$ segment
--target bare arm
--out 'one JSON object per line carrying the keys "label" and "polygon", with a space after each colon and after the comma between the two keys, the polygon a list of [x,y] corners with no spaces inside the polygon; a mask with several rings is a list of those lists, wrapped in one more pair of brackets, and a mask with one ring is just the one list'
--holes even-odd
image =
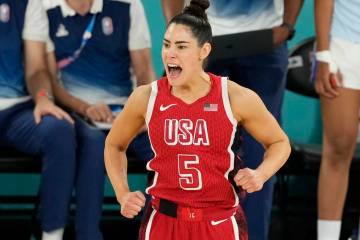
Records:
{"label": "bare arm", "polygon": [[134,72],[136,79],[137,86],[139,86],[151,83],[151,82],[156,80],[155,72],[154,71],[152,61],[150,48],[143,48],[145,49],[134,50],[130,51],[130,53],[131,61]]}
{"label": "bare arm", "polygon": [[163,12],[166,22],[167,23],[175,16],[181,12],[184,6],[184,0],[161,0],[161,1]]}
{"label": "bare arm", "polygon": [[281,168],[288,158],[291,150],[288,138],[272,115],[267,109],[257,94],[250,90],[242,87],[232,82],[228,83],[231,106],[234,116],[242,125],[258,142],[264,146],[265,152],[262,163],[255,170],[249,169],[245,169],[239,170],[238,174],[235,177],[235,181],[247,191],[250,192],[256,191],[261,189],[264,182],[268,180],[272,176]]}
{"label": "bare arm", "polygon": [[127,179],[127,163],[126,150],[130,142],[137,134],[140,129],[144,125],[148,99],[150,95],[150,84],[136,88],[129,98],[124,108],[115,121],[111,130],[106,138],[105,147],[105,166],[110,180],[115,192],[117,199],[121,206],[121,212],[125,217],[132,218],[140,212],[145,203],[145,198],[142,193],[138,191],[134,192],[130,192]]}
{"label": "bare arm", "polygon": [[48,98],[52,94],[52,90],[50,80],[50,75],[46,63],[46,59],[45,42],[26,40],[24,42],[25,71],[25,76],[27,88],[36,103],[34,111],[34,117],[36,123],[40,123],[42,116],[50,114],[60,119],[65,119],[71,123],[73,123],[73,121],[69,115],[64,111],[53,104],[52,99]]}
{"label": "bare arm", "polygon": [[45,52],[45,45],[43,42],[26,40],[24,41],[25,57],[25,77],[28,91],[36,103],[39,99],[38,93],[41,89],[46,90],[50,95],[52,92],[50,81],[49,82],[50,76],[47,67],[45,59],[46,59]]}
{"label": "bare arm", "polygon": [[289,23],[293,25],[295,25],[297,19],[303,4],[303,0],[284,0],[284,14],[283,21]]}
{"label": "bare arm", "polygon": [[[315,0],[315,18],[316,40],[316,46],[317,52],[322,51],[328,51],[330,43],[330,33],[332,18],[334,4],[334,0]],[[340,84],[340,78],[335,74],[330,74],[329,63],[321,61],[317,61],[317,69],[315,87],[316,91],[323,96],[330,98],[333,98],[339,95],[337,88]]]}
{"label": "bare arm", "polygon": [[86,109],[91,105],[73,96],[67,92],[59,82],[58,75],[58,71],[54,52],[48,52],[47,57],[48,65],[51,76],[51,81],[54,93],[54,95],[57,101],[63,106],[75,112],[84,116],[86,116],[85,112],[87,110]]}
{"label": "bare arm", "polygon": [[331,22],[333,10],[334,1],[332,0],[315,0],[315,20],[316,40],[317,44],[316,45],[317,51],[328,50],[329,50],[329,42],[330,32]]}
{"label": "bare arm", "polygon": [[70,94],[60,83],[58,77],[58,72],[55,55],[53,51],[52,52],[48,52],[47,57],[48,66],[51,76],[51,82],[55,97],[58,103],[66,108],[83,116],[91,119],[95,121],[109,122],[113,122],[113,116],[111,111],[109,107],[105,103],[101,103],[91,104],[80,99]]}
{"label": "bare arm", "polygon": [[[303,0],[284,0],[284,11],[283,22],[291,25],[294,26],[301,10],[303,4]],[[290,32],[288,28],[282,26],[278,26],[273,28],[274,38],[274,45],[277,46],[286,41],[289,36]]]}

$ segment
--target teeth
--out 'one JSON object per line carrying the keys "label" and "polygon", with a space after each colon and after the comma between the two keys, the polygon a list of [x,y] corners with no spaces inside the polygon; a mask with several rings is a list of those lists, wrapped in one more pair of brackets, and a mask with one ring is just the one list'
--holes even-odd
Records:
{"label": "teeth", "polygon": [[178,65],[174,64],[168,64],[168,67],[178,67]]}

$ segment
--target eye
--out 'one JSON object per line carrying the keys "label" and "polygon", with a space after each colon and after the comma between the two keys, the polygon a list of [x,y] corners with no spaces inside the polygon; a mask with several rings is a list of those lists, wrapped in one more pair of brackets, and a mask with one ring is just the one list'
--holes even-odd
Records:
{"label": "eye", "polygon": [[179,44],[178,49],[182,50],[180,49],[186,49],[187,47],[188,46],[180,45]]}
{"label": "eye", "polygon": [[163,42],[164,49],[165,48],[169,48],[170,46],[170,44],[166,42]]}

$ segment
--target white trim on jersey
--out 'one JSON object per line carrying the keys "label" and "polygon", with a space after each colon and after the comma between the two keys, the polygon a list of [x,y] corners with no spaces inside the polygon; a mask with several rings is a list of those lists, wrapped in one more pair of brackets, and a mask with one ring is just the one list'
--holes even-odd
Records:
{"label": "white trim on jersey", "polygon": [[239,232],[238,225],[236,221],[235,216],[232,216],[231,219],[233,227],[234,233],[234,238],[235,240],[239,240]]}
{"label": "white trim on jersey", "polygon": [[157,81],[155,81],[151,83],[151,92],[148,103],[146,115],[145,121],[146,119],[146,123],[148,126],[151,118],[155,103],[156,98],[158,91]]}
{"label": "white trim on jersey", "polygon": [[226,114],[231,123],[236,126],[237,125],[237,121],[233,115],[230,104],[228,90],[228,78],[226,77],[222,77],[221,79],[222,97],[223,102]]}
{"label": "white trim on jersey", "polygon": [[[228,177],[230,170],[231,172],[234,168],[234,159],[235,157],[233,152],[231,148],[234,142],[235,132],[236,132],[237,122],[232,113],[231,107],[230,104],[228,90],[227,86],[228,82],[228,78],[226,77],[222,77],[221,80],[222,98],[225,111],[227,116],[229,120],[232,124],[233,126],[233,130],[231,135],[231,139],[227,149],[230,155],[230,165],[228,171],[226,172],[224,176],[228,181]],[[233,186],[232,185],[233,194],[234,192],[235,200],[234,207],[238,205],[239,203],[238,195],[237,195],[235,190]]]}
{"label": "white trim on jersey", "polygon": [[153,210],[150,217],[146,227],[145,236],[145,240],[149,240],[150,239],[151,225],[152,227],[153,218],[156,216],[154,215],[158,212],[154,209]]}
{"label": "white trim on jersey", "polygon": [[[158,89],[157,81],[155,81],[151,83],[151,92],[148,103],[146,115],[145,119],[148,130],[149,129],[149,125],[153,111],[155,103],[156,97],[157,97]],[[149,160],[146,166],[146,167],[148,171],[153,171],[155,172],[153,182],[153,184],[147,188],[146,188],[145,192],[148,194],[149,194],[149,190],[155,186],[157,182],[158,176],[158,172],[157,172],[150,168],[150,163],[154,160]],[[157,155],[155,150],[151,141],[151,139],[149,136],[150,145],[154,154],[154,158],[152,159],[156,158]]]}

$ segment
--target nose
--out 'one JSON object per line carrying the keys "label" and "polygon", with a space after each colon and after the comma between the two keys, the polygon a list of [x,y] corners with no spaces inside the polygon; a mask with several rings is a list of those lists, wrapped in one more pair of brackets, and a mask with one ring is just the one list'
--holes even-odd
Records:
{"label": "nose", "polygon": [[171,46],[167,49],[168,51],[167,50],[167,55],[169,58],[173,58],[172,59],[176,57],[176,52],[174,47],[172,46]]}

